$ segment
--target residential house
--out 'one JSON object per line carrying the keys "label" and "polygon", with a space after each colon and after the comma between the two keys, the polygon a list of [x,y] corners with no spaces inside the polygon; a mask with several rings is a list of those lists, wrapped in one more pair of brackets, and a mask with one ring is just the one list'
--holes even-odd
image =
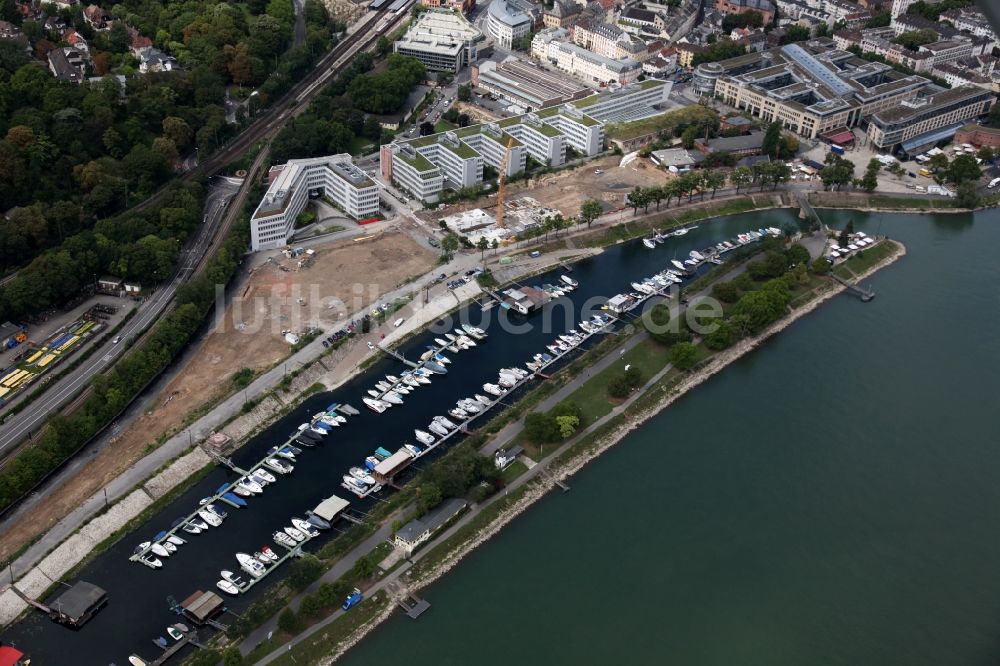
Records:
{"label": "residential house", "polygon": [[409,522],[396,532],[394,539],[395,545],[403,549],[408,557],[421,544],[428,540],[436,532],[466,508],[467,502],[461,499],[451,498],[443,502],[420,519],[416,519]]}
{"label": "residential house", "polygon": [[179,64],[176,59],[169,55],[154,47],[149,47],[141,52],[139,56],[140,62],[139,71],[144,74],[154,72],[165,72],[180,70]]}
{"label": "residential house", "polygon": [[86,70],[91,61],[87,53],[73,47],[57,47],[49,52],[48,57],[49,69],[58,80],[79,84],[86,79]]}
{"label": "residential house", "polygon": [[542,17],[544,27],[549,28],[567,27],[573,24],[578,18],[583,10],[583,7],[573,2],[565,2],[562,0],[555,0],[551,9],[544,10]]}
{"label": "residential house", "polygon": [[134,57],[139,58],[142,52],[146,49],[152,47],[152,40],[148,37],[142,35],[138,30],[128,25],[126,29],[129,41],[129,51]]}
{"label": "residential house", "polygon": [[21,39],[24,35],[20,28],[16,25],[7,21],[0,20],[0,39]]}
{"label": "residential house", "polygon": [[509,449],[498,449],[495,453],[495,465],[499,470],[503,470],[515,462],[520,455],[524,452],[523,448],[519,446],[515,446]]}
{"label": "residential house", "polygon": [[63,40],[78,50],[89,53],[89,45],[85,38],[72,28],[67,28],[62,34]]}
{"label": "residential house", "polygon": [[685,42],[680,42],[675,45],[678,66],[689,68],[693,67],[693,61],[695,56],[706,51],[706,47],[696,44]]}
{"label": "residential house", "polygon": [[110,29],[113,22],[113,16],[101,7],[91,4],[83,9],[83,16],[85,21],[96,31],[102,31]]}

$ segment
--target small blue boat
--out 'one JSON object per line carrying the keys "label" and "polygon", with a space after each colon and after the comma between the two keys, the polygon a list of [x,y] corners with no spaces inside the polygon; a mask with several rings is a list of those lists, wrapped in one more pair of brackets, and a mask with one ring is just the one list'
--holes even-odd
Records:
{"label": "small blue boat", "polygon": [[324,422],[320,421],[315,421],[312,425],[317,428],[328,432],[332,430],[332,426]]}
{"label": "small blue boat", "polygon": [[375,456],[383,460],[390,457],[392,453],[382,447],[378,447],[375,452]]}
{"label": "small blue boat", "polygon": [[242,498],[236,495],[232,492],[227,492],[222,495],[222,499],[232,503],[240,507],[244,507],[248,506],[247,502]]}
{"label": "small blue boat", "polygon": [[155,535],[153,540],[157,542],[161,541],[167,537],[167,532],[165,531],[160,531],[159,533]]}
{"label": "small blue boat", "polygon": [[432,361],[425,362],[425,367],[429,370],[437,374],[447,374],[447,369],[442,365],[436,362]]}

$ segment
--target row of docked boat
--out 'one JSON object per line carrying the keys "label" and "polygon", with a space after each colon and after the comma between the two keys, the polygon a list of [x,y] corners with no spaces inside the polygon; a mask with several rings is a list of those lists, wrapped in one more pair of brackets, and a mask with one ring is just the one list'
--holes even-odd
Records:
{"label": "row of docked boat", "polygon": [[454,353],[473,348],[488,336],[483,329],[464,323],[461,327],[434,339],[435,345],[429,345],[421,357],[421,367],[401,372],[400,376],[387,375],[372,388],[367,391],[369,397],[364,397],[363,401],[366,406],[377,413],[382,413],[394,405],[403,404],[405,396],[421,386],[430,384],[433,374],[447,374],[446,366],[453,361],[442,352],[447,351]]}
{"label": "row of docked boat", "polygon": [[267,456],[252,469],[234,482],[221,484],[214,495],[201,499],[197,511],[185,518],[179,518],[172,523],[170,532],[162,531],[151,540],[140,544],[134,550],[132,559],[155,569],[161,568],[164,560],[174,554],[187,541],[175,533],[182,531],[193,536],[222,525],[229,513],[220,505],[227,504],[235,509],[248,506],[247,498],[263,494],[266,487],[277,482],[278,476],[288,475],[294,471],[294,462],[304,451],[291,441],[310,447],[320,442],[332,429],[346,422],[346,418],[338,413],[337,409],[357,415],[358,411],[346,405],[333,404],[328,407],[327,411],[316,414],[310,422],[302,424],[284,445],[272,447],[268,450]]}
{"label": "row of docked boat", "polygon": [[642,242],[647,248],[652,249],[665,242],[667,238],[683,236],[696,227],[685,228],[687,227],[681,227],[670,232],[665,232],[657,231],[651,236],[643,238]]}
{"label": "row of docked boat", "polygon": [[546,283],[540,286],[536,286],[535,288],[548,293],[553,298],[557,298],[565,295],[573,291],[579,286],[578,282],[567,275],[562,275],[556,284]]}

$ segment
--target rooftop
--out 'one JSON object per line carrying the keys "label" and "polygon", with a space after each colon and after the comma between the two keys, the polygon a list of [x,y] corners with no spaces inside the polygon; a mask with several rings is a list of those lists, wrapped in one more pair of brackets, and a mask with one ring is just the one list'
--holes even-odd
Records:
{"label": "rooftop", "polygon": [[74,624],[106,599],[106,590],[85,581],[80,581],[57,597],[49,604],[50,608],[58,613]]}

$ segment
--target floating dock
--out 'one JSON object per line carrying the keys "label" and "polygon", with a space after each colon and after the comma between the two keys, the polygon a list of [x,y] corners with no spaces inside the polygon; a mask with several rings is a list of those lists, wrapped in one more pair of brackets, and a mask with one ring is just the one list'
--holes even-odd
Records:
{"label": "floating dock", "polygon": [[411,594],[397,601],[398,604],[411,619],[417,619],[420,615],[429,610],[431,606],[429,602],[420,598],[413,594]]}

